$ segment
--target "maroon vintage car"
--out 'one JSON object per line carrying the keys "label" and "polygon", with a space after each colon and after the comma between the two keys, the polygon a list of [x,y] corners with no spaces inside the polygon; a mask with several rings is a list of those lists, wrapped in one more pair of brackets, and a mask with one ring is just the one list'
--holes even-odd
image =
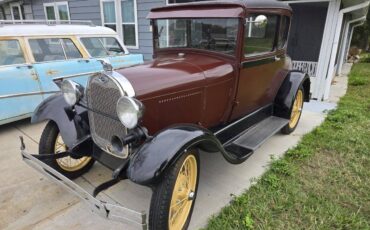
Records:
{"label": "maroon vintage car", "polygon": [[[243,162],[268,138],[279,131],[288,134],[294,131],[300,118],[303,102],[309,100],[310,84],[309,78],[304,73],[291,70],[291,60],[286,53],[286,46],[292,12],[288,5],[274,1],[246,0],[248,1],[210,2],[175,5],[153,9],[149,14],[153,33],[154,61],[113,72],[110,63],[102,61],[105,71],[92,74],[86,88],[66,78],[56,82],[62,90],[61,94],[50,97],[39,106],[33,117],[33,122],[49,121],[41,137],[38,156],[26,152],[22,140],[22,156],[26,162],[54,180],[70,189],[88,203],[93,211],[109,219],[130,221],[151,229],[186,229],[189,224],[197,192],[199,176],[199,150],[212,154],[221,153],[229,163],[238,164]],[[148,226],[145,213],[133,211],[120,206],[103,202],[95,198],[99,192],[126,178],[135,183],[153,188]],[[89,194],[70,179],[80,176],[91,168],[95,160],[113,170],[113,179],[95,188],[94,194]]]}

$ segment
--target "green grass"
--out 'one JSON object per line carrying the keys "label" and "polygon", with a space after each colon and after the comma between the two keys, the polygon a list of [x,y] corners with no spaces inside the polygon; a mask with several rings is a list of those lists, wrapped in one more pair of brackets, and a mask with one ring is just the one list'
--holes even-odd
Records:
{"label": "green grass", "polygon": [[309,134],[305,135],[297,147],[288,151],[283,158],[272,162],[271,167],[251,188],[242,195],[236,198],[216,216],[210,219],[208,225],[205,229],[219,230],[239,229],[370,229],[370,63],[360,63],[355,65],[350,75],[348,92],[340,101],[337,110],[330,112],[324,123]]}

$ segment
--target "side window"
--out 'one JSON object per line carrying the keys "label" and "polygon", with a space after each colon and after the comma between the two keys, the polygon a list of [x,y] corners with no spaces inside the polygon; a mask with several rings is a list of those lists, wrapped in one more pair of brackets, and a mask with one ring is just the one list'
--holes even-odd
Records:
{"label": "side window", "polygon": [[80,58],[82,57],[80,53],[76,47],[70,39],[49,38],[45,39],[30,39],[29,42],[35,61],[38,62],[53,61],[71,59]]}
{"label": "side window", "polygon": [[21,64],[26,63],[23,52],[20,45],[18,40],[0,40],[0,66],[8,65]]}
{"label": "side window", "polygon": [[82,56],[81,54],[75,45],[72,41],[73,40],[67,39],[61,39],[62,41],[66,56],[67,56],[67,59],[73,59],[82,58]]}
{"label": "side window", "polygon": [[281,16],[280,28],[278,42],[278,48],[284,48],[286,44],[288,37],[290,22],[290,18],[286,16]]}
{"label": "side window", "polygon": [[271,15],[251,14],[246,20],[245,30],[244,45],[244,54],[246,57],[266,53],[273,51],[276,36],[276,32],[278,20],[278,15]]}
{"label": "side window", "polygon": [[97,57],[110,56],[121,55],[125,54],[124,50],[123,49],[116,39],[112,37],[84,37],[86,38],[81,38],[81,41],[89,53],[92,57]]}

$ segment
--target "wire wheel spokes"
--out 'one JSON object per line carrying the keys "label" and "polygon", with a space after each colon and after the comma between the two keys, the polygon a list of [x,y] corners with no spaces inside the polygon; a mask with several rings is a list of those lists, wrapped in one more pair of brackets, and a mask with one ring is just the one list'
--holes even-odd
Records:
{"label": "wire wheel spokes", "polygon": [[[58,165],[64,170],[69,171],[75,171],[81,169],[89,163],[91,159],[91,157],[82,157],[78,159],[75,159],[69,156],[61,158],[60,158],[56,160]],[[60,134],[58,134],[58,135],[55,142],[54,148],[54,152],[57,153],[64,152],[68,150],[68,148],[65,144]]]}
{"label": "wire wheel spokes", "polygon": [[303,93],[301,89],[298,90],[293,106],[291,116],[289,124],[289,127],[292,128],[296,127],[297,124],[301,115],[302,110],[303,106]]}
{"label": "wire wheel spokes", "polygon": [[194,155],[188,155],[185,159],[179,171],[173,191],[170,207],[169,214],[169,229],[182,229],[185,224],[190,212],[193,203],[194,193],[196,186],[197,178],[198,174],[197,169],[197,161]]}

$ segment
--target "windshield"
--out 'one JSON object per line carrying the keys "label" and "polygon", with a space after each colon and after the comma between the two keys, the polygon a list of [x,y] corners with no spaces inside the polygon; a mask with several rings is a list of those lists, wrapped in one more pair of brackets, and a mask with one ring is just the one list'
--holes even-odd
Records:
{"label": "windshield", "polygon": [[81,38],[81,41],[89,53],[92,57],[98,57],[111,56],[124,55],[125,53],[123,49],[119,43],[115,38],[111,37],[83,37],[85,38]]}
{"label": "windshield", "polygon": [[155,38],[156,48],[174,48],[178,47],[185,48],[194,48],[220,52],[227,54],[234,54],[235,52],[238,30],[238,26],[239,20],[236,18],[223,19],[217,18],[208,18],[200,19],[160,19],[154,20],[155,31],[156,33]]}

